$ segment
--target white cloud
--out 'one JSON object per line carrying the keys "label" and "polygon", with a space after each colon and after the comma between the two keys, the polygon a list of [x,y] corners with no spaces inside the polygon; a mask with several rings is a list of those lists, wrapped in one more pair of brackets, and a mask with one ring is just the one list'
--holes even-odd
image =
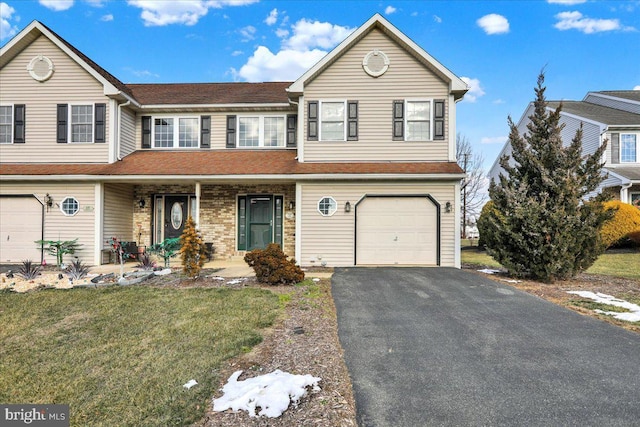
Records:
{"label": "white cloud", "polygon": [[17,21],[19,20],[18,16],[14,16],[16,10],[10,6],[6,3],[0,1],[0,41],[13,36],[18,32],[17,26],[11,21]]}
{"label": "white cloud", "polygon": [[72,7],[74,3],[74,0],[39,0],[39,3],[43,6],[49,9],[56,11],[63,11],[68,9]]}
{"label": "white cloud", "polygon": [[327,22],[309,21],[303,18],[292,26],[293,34],[289,39],[285,41],[284,46],[287,48],[299,51],[304,51],[318,47],[324,49],[330,49],[334,47],[347,37],[354,29],[332,24]]}
{"label": "white cloud", "polygon": [[386,7],[384,12],[387,16],[388,15],[395,13],[397,10],[396,8],[390,5]]}
{"label": "white cloud", "polygon": [[631,31],[635,29],[631,27],[623,27],[618,19],[595,19],[584,17],[579,11],[574,11],[570,12],[563,12],[559,13],[555,16],[558,21],[554,26],[557,29],[563,31],[573,29],[580,31],[586,34],[590,34],[599,32],[619,30]]}
{"label": "white cloud", "polygon": [[587,0],[547,0],[547,3],[553,4],[570,5],[574,5],[579,4],[586,3]]}
{"label": "white cloud", "polygon": [[442,18],[437,15],[433,15],[433,18],[434,22],[438,23],[442,23]]}
{"label": "white cloud", "polygon": [[125,70],[138,77],[151,77],[158,78],[161,76],[160,75],[147,70],[135,70],[129,67],[126,67]]}
{"label": "white cloud", "polygon": [[640,91],[640,85],[638,85],[634,87],[633,90],[635,90]]}
{"label": "white cloud", "polygon": [[480,141],[482,145],[483,144],[503,144],[508,140],[508,136],[500,136],[496,137],[482,137]]}
{"label": "white cloud", "polygon": [[110,22],[114,20],[114,18],[113,14],[108,14],[101,17],[100,20],[104,22]]}
{"label": "white cloud", "polygon": [[238,70],[232,69],[231,72],[237,80],[243,80],[252,82],[265,81],[280,81],[295,80],[327,54],[327,52],[347,37],[355,29],[332,24],[327,22],[309,21],[302,19],[291,26],[291,37],[289,31],[282,29],[277,30],[276,34],[282,39],[280,50],[275,53],[265,46],[259,46],[245,64]]}
{"label": "white cloud", "polygon": [[250,25],[240,29],[239,32],[242,36],[243,37],[242,42],[246,42],[254,39],[255,38],[255,34],[257,30],[256,28]]}
{"label": "white cloud", "polygon": [[83,0],[86,2],[91,6],[96,7],[104,7],[107,0]]}
{"label": "white cloud", "polygon": [[479,79],[466,77],[461,77],[461,81],[462,80],[470,87],[469,91],[465,95],[463,101],[472,102],[470,103],[476,102],[477,98],[482,97],[485,93],[481,86]]}
{"label": "white cloud", "polygon": [[195,25],[211,8],[222,8],[226,6],[239,6],[251,4],[259,0],[190,0],[174,1],[152,0],[127,0],[128,5],[142,9],[141,17],[145,26],[163,26],[173,24]]}
{"label": "white cloud", "polygon": [[237,50],[233,51],[231,55],[234,56],[239,56],[243,54],[244,52],[240,50]]}
{"label": "white cloud", "polygon": [[264,22],[269,26],[274,25],[277,21],[278,15],[278,11],[275,7],[269,14],[265,20]]}
{"label": "white cloud", "polygon": [[498,14],[489,14],[482,17],[476,21],[477,25],[481,27],[488,35],[508,33],[509,31],[509,23],[507,19],[503,16]]}
{"label": "white cloud", "polygon": [[493,101],[493,104],[499,105],[504,104],[507,102],[501,99],[497,99]]}

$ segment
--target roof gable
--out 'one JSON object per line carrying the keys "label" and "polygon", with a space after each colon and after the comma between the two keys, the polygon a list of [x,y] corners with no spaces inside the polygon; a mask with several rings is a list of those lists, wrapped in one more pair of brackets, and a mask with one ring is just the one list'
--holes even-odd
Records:
{"label": "roof gable", "polygon": [[462,98],[468,90],[468,86],[463,81],[414,42],[379,14],[375,14],[366,22],[352,33],[335,48],[293,83],[287,90],[291,93],[303,93],[305,86],[332,64],[354,45],[356,44],[374,29],[377,28],[401,46],[412,55],[420,62],[449,84],[449,90],[457,99]]}
{"label": "roof gable", "polygon": [[129,89],[119,80],[97,64],[41,22],[34,20],[25,28],[6,44],[0,51],[0,70],[23,50],[41,36],[46,37],[87,72],[103,85],[104,95],[117,95],[121,94],[128,98],[132,97]]}

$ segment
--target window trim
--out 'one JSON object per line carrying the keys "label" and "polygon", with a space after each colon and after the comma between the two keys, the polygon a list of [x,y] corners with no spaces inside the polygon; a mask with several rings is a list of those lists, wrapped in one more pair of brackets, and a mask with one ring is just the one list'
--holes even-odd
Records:
{"label": "window trim", "polygon": [[[403,121],[404,131],[403,140],[409,142],[421,142],[434,141],[434,98],[404,98],[404,114]],[[418,103],[416,102],[429,103],[429,113],[428,122],[429,134],[427,139],[407,139],[408,133],[408,124],[410,121],[408,118],[408,103]],[[424,122],[422,121],[410,120],[413,122]]]}
{"label": "window trim", "polygon": [[[61,201],[59,206],[60,210],[63,214],[64,215],[68,217],[72,217],[76,215],[80,212],[80,203],[76,197],[72,196],[64,196]],[[74,200],[77,205],[77,210],[73,213],[68,213],[64,210],[65,202],[69,199],[70,199]]]}
{"label": "window trim", "polygon": [[[322,196],[318,201],[316,205],[317,209],[321,216],[326,217],[330,217],[334,215],[338,210],[338,204],[336,200],[333,196]],[[335,204],[335,208],[332,213],[330,209],[326,213],[322,212],[321,208],[320,207],[321,203],[326,199],[329,199],[333,201],[333,204]]]}
{"label": "window trim", "polygon": [[[638,154],[638,147],[640,139],[640,133],[634,132],[619,132],[619,163],[622,164],[632,164],[640,162]],[[635,161],[627,161],[623,160],[623,135],[635,135]]]}
{"label": "window trim", "polygon": [[[318,140],[325,142],[342,142],[347,141],[347,131],[348,123],[347,119],[348,115],[348,103],[346,99],[330,99],[326,99],[318,100]],[[343,103],[343,132],[342,139],[324,139],[323,137],[322,126],[323,122],[322,115],[322,105],[325,103]],[[328,121],[331,123],[338,123],[336,122]]]}
{"label": "window trim", "polygon": [[[278,149],[287,148],[287,114],[239,114],[236,115],[235,144],[235,148],[240,149]],[[279,118],[283,120],[283,124],[282,145],[272,146],[264,146],[265,137],[264,130],[265,130],[264,123],[264,118]],[[240,146],[240,121],[244,118],[258,118],[258,146]]]}
{"label": "window trim", "polygon": [[[0,104],[0,107],[5,107],[9,108],[10,114],[10,120],[8,124],[9,128],[9,142],[4,143],[0,141],[0,145],[5,145],[14,144],[14,127],[15,119],[14,108],[14,104]],[[8,125],[3,125],[6,126]]]}
{"label": "window trim", "polygon": [[[201,132],[202,124],[200,115],[186,115],[164,114],[160,114],[156,115],[151,115],[151,128],[150,139],[151,145],[150,149],[155,150],[173,150],[177,149],[184,150],[192,150],[199,149],[201,144]],[[173,144],[169,147],[160,147],[156,146],[155,120],[158,119],[169,119],[167,118],[174,119],[173,132]],[[180,119],[195,119],[197,123],[196,136],[197,140],[195,146],[191,147],[182,147],[179,145],[180,131]]]}
{"label": "window trim", "polygon": [[[95,143],[95,108],[96,102],[69,102],[67,111],[67,143],[72,144],[91,144]],[[91,106],[91,121],[90,125],[91,129],[91,141],[73,141],[73,126],[74,124],[72,120],[73,116],[72,112],[74,107],[83,106]]]}

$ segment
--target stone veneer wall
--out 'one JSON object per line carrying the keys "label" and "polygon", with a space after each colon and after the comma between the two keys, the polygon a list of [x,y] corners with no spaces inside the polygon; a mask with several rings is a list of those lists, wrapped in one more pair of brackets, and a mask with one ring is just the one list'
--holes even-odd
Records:
{"label": "stone veneer wall", "polygon": [[[227,259],[232,256],[242,255],[244,251],[237,252],[236,247],[236,236],[237,196],[251,194],[284,195],[284,251],[288,256],[293,257],[295,252],[295,217],[287,219],[290,201],[295,201],[295,184],[220,185],[216,184],[203,184],[201,188],[200,211],[200,228],[205,242],[212,242],[215,249],[215,259]],[[135,207],[134,212],[134,233],[133,240],[138,241],[147,246],[151,244],[152,228],[152,200],[154,195],[169,194],[194,194],[195,185],[135,185],[134,190],[134,200],[145,199],[147,205],[143,208]]]}

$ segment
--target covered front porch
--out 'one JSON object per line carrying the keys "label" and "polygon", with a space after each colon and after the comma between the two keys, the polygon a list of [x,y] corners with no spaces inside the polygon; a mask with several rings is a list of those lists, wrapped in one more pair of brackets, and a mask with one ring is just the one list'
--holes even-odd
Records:
{"label": "covered front porch", "polygon": [[[104,183],[104,215],[103,240],[107,249],[106,240],[114,236],[124,241],[131,241],[144,248],[168,238],[179,237],[189,216],[193,217],[205,241],[213,246],[213,260],[227,260],[242,259],[246,251],[264,247],[270,243],[279,243],[287,255],[293,257],[295,250],[295,182],[251,183],[203,182],[194,181],[181,183],[161,182],[133,184]],[[126,212],[127,205],[132,207]]]}

